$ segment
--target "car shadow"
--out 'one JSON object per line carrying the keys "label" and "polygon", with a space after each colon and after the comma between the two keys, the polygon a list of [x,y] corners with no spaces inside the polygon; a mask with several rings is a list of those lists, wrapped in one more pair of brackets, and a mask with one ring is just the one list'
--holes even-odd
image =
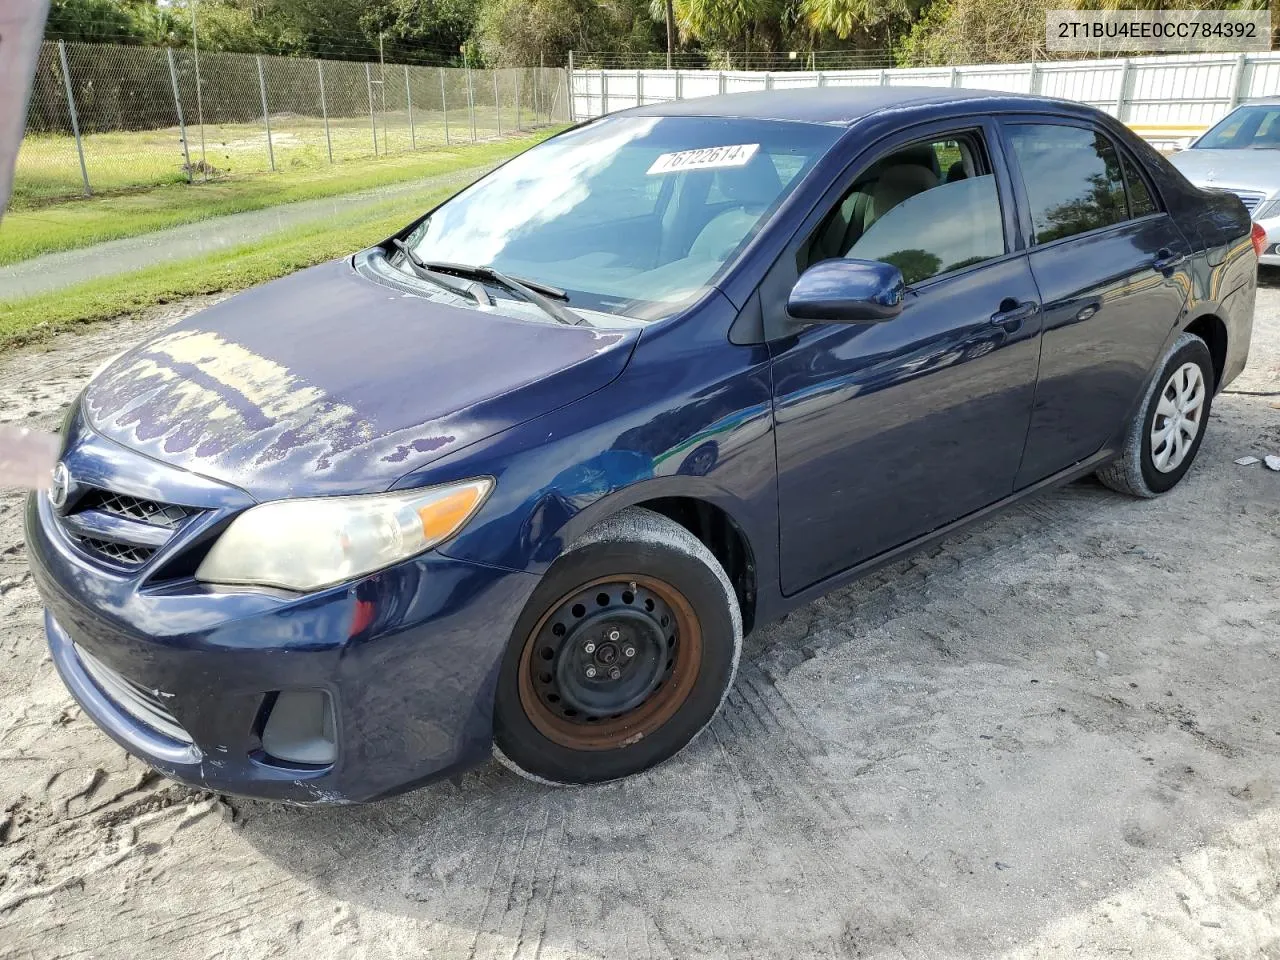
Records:
{"label": "car shadow", "polygon": [[1280,267],[1272,267],[1259,265],[1258,277],[1259,285],[1266,287],[1280,287]]}
{"label": "car shadow", "polygon": [[[1275,831],[1267,801],[1280,776],[1277,736],[1260,718],[1277,713],[1271,654],[1246,577],[1218,584],[1216,602],[1177,589],[1175,547],[1151,525],[1161,517],[1182,523],[1232,473],[1203,468],[1160,504],[1125,499],[1087,482],[1040,496],[812,604],[749,638],[735,687],[719,717],[689,749],[668,764],[631,780],[592,788],[552,789],[524,781],[493,762],[461,778],[367,807],[294,809],[234,800],[242,835],[263,855],[320,892],[361,908],[429,925],[432,956],[554,956],[862,956],[911,947],[915,955],[989,955],[1094,921],[1111,932],[1159,924],[1196,942],[1221,926],[1217,913],[1180,891],[1201,889],[1205,844],[1229,857]],[[1243,518],[1226,516],[1183,530],[1212,556],[1240,546]],[[1215,464],[1231,445],[1218,437],[1207,447]]]}

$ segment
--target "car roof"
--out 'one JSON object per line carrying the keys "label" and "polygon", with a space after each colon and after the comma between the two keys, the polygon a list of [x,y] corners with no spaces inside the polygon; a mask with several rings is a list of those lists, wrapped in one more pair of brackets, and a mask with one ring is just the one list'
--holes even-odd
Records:
{"label": "car roof", "polygon": [[966,109],[1045,110],[1079,114],[1083,105],[1068,101],[1003,91],[943,87],[868,85],[773,89],[665,102],[628,109],[619,113],[637,116],[684,116],[793,121],[847,126],[879,112],[909,106],[963,104]]}

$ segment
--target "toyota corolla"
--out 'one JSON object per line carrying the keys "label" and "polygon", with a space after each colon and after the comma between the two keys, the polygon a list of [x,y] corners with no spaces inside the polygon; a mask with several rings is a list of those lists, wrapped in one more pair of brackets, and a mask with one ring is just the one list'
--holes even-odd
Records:
{"label": "toyota corolla", "polygon": [[54,662],[74,698],[113,739],[169,777],[220,791],[300,802],[356,802],[389,795],[496,756],[523,776],[573,785],[622,778],[672,757],[708,725],[732,685],[744,634],[869,570],[1010,502],[1091,472],[1126,494],[1149,498],[1174,488],[1196,460],[1215,394],[1242,371],[1249,346],[1259,250],[1239,198],[1199,190],[1118,122],[1086,106],[1010,94],[907,88],[833,88],[755,93],[642,107],[578,126],[512,160],[375,247],[220,302],[123,354],[93,378],[67,418],[53,488],[29,498],[26,537]]}

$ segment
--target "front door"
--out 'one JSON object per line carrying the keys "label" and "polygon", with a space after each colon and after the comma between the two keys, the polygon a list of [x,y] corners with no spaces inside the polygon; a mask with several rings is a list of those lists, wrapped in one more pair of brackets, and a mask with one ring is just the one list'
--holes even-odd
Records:
{"label": "front door", "polygon": [[880,324],[811,326],[774,343],[773,373],[779,490],[782,587],[789,595],[1011,494],[1027,432],[1037,374],[1040,322],[1039,297],[1027,260],[1009,226],[1009,180],[988,124],[892,147],[853,178],[851,187],[808,242],[807,263],[834,256],[890,262],[900,267],[911,289],[900,317]]}

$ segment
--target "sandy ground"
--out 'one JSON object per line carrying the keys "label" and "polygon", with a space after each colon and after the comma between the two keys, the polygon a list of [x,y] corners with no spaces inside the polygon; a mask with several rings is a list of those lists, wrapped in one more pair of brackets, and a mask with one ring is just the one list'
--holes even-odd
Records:
{"label": "sandy ground", "polygon": [[[1280,452],[1280,397],[1222,396],[1196,468],[1178,490],[1154,503],[1128,500],[1087,481],[1040,497],[806,608],[751,638],[736,689],[708,735],[669,765],[633,781],[593,789],[551,790],[523,782],[496,765],[378,806],[340,809],[293,809],[219,798],[163,782],[101,735],[65,694],[42,644],[37,596],[26,573],[17,495],[0,501],[0,957],[176,958],[586,958],[1029,957],[1280,958],[1280,474],[1231,463],[1245,453]],[[183,311],[83,332],[0,358],[0,418],[49,426],[99,361]],[[1280,391],[1280,284],[1260,292],[1252,364],[1235,389]]]}

